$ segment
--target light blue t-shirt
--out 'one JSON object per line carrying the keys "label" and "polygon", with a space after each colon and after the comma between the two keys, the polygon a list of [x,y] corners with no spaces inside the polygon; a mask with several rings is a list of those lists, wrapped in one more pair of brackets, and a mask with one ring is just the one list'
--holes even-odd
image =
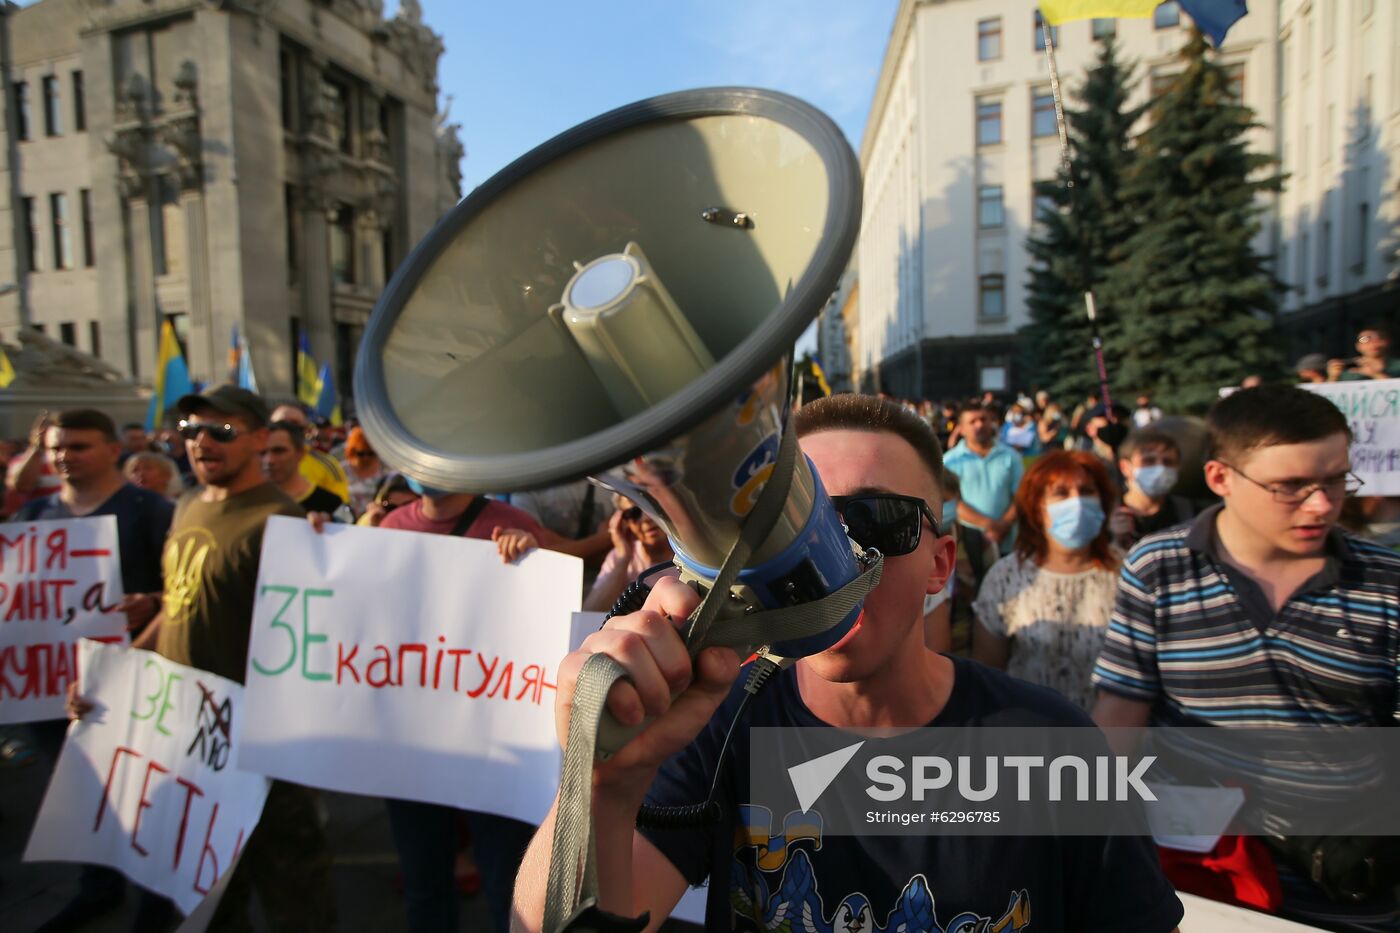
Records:
{"label": "light blue t-shirt", "polygon": [[974,453],[963,440],[946,453],[943,465],[960,478],[960,499],[978,512],[990,518],[999,519],[1011,505],[1024,471],[1021,455],[1015,449],[997,441],[985,457]]}

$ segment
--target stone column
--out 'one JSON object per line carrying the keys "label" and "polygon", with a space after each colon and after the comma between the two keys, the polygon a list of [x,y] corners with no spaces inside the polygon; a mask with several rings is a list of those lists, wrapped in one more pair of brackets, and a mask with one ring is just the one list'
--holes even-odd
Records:
{"label": "stone column", "polygon": [[319,364],[332,360],[334,352],[334,330],[332,316],[332,292],[329,247],[329,224],[331,209],[325,199],[314,193],[304,199],[301,209],[301,274],[303,301],[302,327],[307,334],[313,355]]}
{"label": "stone column", "polygon": [[147,382],[153,380],[157,360],[160,323],[155,300],[155,284],[151,210],[160,208],[158,204],[153,205],[149,185],[127,200],[130,223],[130,272],[132,284],[133,312],[132,324],[135,344],[136,376],[140,381]]}
{"label": "stone column", "polygon": [[227,346],[228,335],[220,335],[214,318],[211,292],[205,205],[203,192],[198,187],[183,189],[181,196],[181,205],[184,212],[186,240],[187,276],[189,295],[190,333],[188,348],[192,378],[217,383],[224,381],[227,357],[219,349]]}

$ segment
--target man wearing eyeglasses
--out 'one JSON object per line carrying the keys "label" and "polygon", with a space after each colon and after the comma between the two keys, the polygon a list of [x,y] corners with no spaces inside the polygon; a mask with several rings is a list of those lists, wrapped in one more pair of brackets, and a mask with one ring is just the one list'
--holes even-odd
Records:
{"label": "man wearing eyeglasses", "polygon": [[[1126,558],[1106,644],[1093,673],[1099,696],[1092,716],[1102,726],[1393,726],[1400,722],[1400,700],[1396,693],[1400,556],[1337,528],[1344,499],[1362,486],[1350,471],[1350,429],[1344,414],[1325,397],[1291,386],[1265,386],[1236,392],[1217,403],[1206,419],[1211,455],[1205,466],[1205,482],[1223,501],[1184,526],[1145,537]],[[1305,852],[1284,841],[1270,857],[1282,886],[1281,913],[1343,930],[1393,929],[1400,920],[1391,876],[1358,885],[1351,872],[1359,850],[1343,855],[1325,841]],[[1228,774],[1246,785],[1246,798],[1264,819],[1286,819],[1289,811],[1267,793],[1268,769],[1235,763]],[[1295,789],[1315,808],[1334,801],[1349,779],[1341,764],[1313,782],[1306,772]]]}
{"label": "man wearing eyeglasses", "polygon": [[[161,613],[138,644],[175,661],[243,683],[262,540],[266,519],[277,514],[304,520],[304,511],[264,477],[260,457],[268,442],[268,407],[257,394],[224,384],[206,393],[184,396],[176,403],[183,419],[178,427],[201,488],[187,493],[178,504],[163,554],[164,590]],[[330,886],[330,859],[317,817],[315,793],[305,788],[275,780],[271,786],[258,827],[250,837],[213,920],[214,928],[247,928],[249,903],[255,886],[273,929],[326,930],[335,927],[335,906]],[[135,929],[163,929],[174,910],[168,901],[146,892],[143,898]],[[86,701],[70,693],[69,716],[79,717],[89,709]]]}
{"label": "man wearing eyeglasses", "polygon": [[[1182,908],[1160,872],[1152,848],[1139,838],[839,835],[809,829],[822,822],[815,805],[801,828],[784,825],[784,814],[759,815],[747,802],[750,757],[764,753],[747,731],[768,726],[842,729],[1027,725],[1088,726],[1088,718],[1063,697],[963,658],[940,654],[925,647],[923,597],[940,591],[953,571],[956,545],[940,528],[942,463],[938,442],[925,421],[890,400],[841,394],[799,408],[792,426],[855,542],[885,554],[882,576],[852,630],[831,648],[777,674],[745,705],[738,657],[728,648],[706,648],[692,661],[676,629],[700,602],[695,591],[674,579],[658,581],[640,612],[614,617],[560,665],[555,716],[563,739],[579,669],[592,653],[605,653],[625,668],[630,678],[611,687],[607,708],[623,724],[652,723],[607,761],[594,764],[592,812],[597,846],[589,860],[599,882],[599,909],[619,919],[617,929],[657,929],[689,885],[709,879],[706,930],[795,930],[864,933],[923,930],[1077,933],[1116,930],[1167,933],[1181,920]],[[551,812],[534,838],[518,877],[514,910],[520,928],[537,931],[542,923],[554,816]],[[642,802],[664,806],[716,804],[721,818],[713,825],[660,830],[632,828]]]}
{"label": "man wearing eyeglasses", "polygon": [[1349,361],[1338,359],[1330,360],[1327,365],[1329,381],[1349,381],[1400,378],[1400,359],[1390,358],[1389,351],[1391,338],[1389,329],[1381,324],[1366,327],[1359,332],[1355,344],[1358,356]]}

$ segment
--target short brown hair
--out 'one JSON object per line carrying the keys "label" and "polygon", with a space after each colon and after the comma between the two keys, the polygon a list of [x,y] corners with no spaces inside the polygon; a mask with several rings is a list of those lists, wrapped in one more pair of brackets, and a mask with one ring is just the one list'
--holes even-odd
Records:
{"label": "short brown hair", "polygon": [[1206,417],[1209,455],[1211,459],[1230,461],[1259,448],[1316,441],[1340,434],[1350,440],[1352,435],[1346,417],[1338,407],[1325,396],[1290,385],[1265,385],[1237,391],[1215,403]]}
{"label": "short brown hair", "polygon": [[287,421],[273,421],[268,426],[270,432],[282,431],[288,435],[293,447],[298,451],[305,450],[306,440],[303,428],[295,423]]}
{"label": "short brown hair", "polygon": [[922,418],[895,402],[874,396],[843,393],[815,400],[799,409],[794,416],[794,427],[799,437],[830,430],[854,430],[892,433],[904,440],[911,446],[928,468],[936,486],[941,489],[944,475],[941,446],[930,426]]}
{"label": "short brown hair", "polygon": [[1181,457],[1181,451],[1179,443],[1172,435],[1160,429],[1149,426],[1132,431],[1124,440],[1118,449],[1118,458],[1124,460],[1131,460],[1134,455],[1145,448],[1156,447],[1164,447],[1174,451]]}
{"label": "short brown hair", "polygon": [[54,427],[73,430],[89,430],[101,432],[107,442],[117,442],[118,438],[114,421],[107,415],[99,410],[88,408],[79,408],[60,411],[53,423]]}

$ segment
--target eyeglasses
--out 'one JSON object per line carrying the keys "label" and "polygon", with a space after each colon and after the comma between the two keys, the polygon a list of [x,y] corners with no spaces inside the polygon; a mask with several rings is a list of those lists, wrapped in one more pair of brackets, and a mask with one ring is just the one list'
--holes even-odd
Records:
{"label": "eyeglasses", "polygon": [[1236,467],[1222,461],[1223,465],[1253,484],[1271,493],[1274,501],[1282,504],[1297,505],[1304,503],[1316,492],[1321,490],[1330,502],[1337,502],[1346,497],[1354,496],[1364,485],[1364,481],[1351,472],[1339,477],[1330,478],[1322,481],[1308,480],[1290,480],[1277,483],[1265,483],[1255,480]]}
{"label": "eyeglasses", "polygon": [[354,460],[368,459],[377,456],[373,451],[358,450],[347,453],[347,458]]}
{"label": "eyeglasses", "polygon": [[220,443],[227,443],[239,436],[241,430],[228,423],[221,424],[183,420],[178,425],[178,431],[185,440],[192,441],[197,439],[201,432],[205,432],[213,440]]}
{"label": "eyeglasses", "polygon": [[638,521],[642,518],[643,510],[638,506],[633,506],[623,511],[623,518],[627,521]]}
{"label": "eyeglasses", "polygon": [[922,529],[922,519],[926,519],[936,536],[942,534],[938,523],[924,500],[916,497],[882,493],[853,496],[832,496],[832,502],[843,521],[851,538],[864,548],[875,548],[888,557],[899,556],[913,552],[920,544]]}

